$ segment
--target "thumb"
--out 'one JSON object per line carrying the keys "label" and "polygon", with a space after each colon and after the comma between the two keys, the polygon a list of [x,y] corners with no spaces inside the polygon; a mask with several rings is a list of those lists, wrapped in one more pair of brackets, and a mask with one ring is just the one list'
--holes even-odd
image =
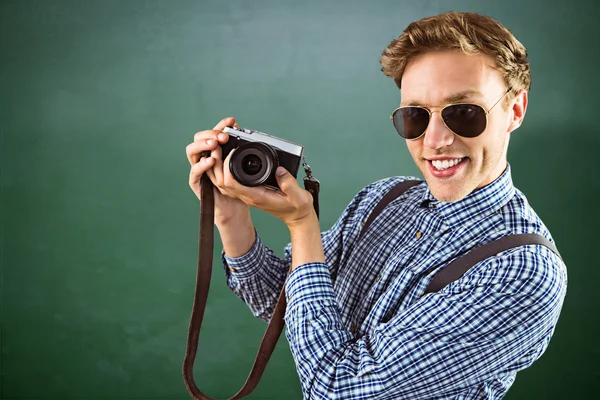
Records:
{"label": "thumb", "polygon": [[294,192],[299,187],[297,183],[295,178],[283,167],[279,166],[276,171],[276,179],[279,186],[282,192],[286,194],[290,194]]}

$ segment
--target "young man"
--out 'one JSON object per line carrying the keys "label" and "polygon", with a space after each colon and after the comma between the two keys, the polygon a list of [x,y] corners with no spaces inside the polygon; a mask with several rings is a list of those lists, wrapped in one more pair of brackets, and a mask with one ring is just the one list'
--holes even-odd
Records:
{"label": "young man", "polygon": [[[223,241],[225,270],[230,288],[261,318],[268,321],[283,284],[287,292],[286,332],[306,399],[404,399],[449,398],[474,399],[503,397],[515,379],[516,372],[531,365],[545,351],[558,320],[567,287],[566,267],[558,256],[543,245],[526,245],[503,251],[473,266],[464,276],[436,292],[424,294],[433,276],[457,257],[482,244],[514,233],[537,233],[552,241],[551,236],[522,193],[513,186],[506,153],[511,133],[521,125],[526,112],[530,79],[526,49],[510,32],[493,19],[475,14],[450,12],[413,23],[382,52],[383,72],[394,79],[402,94],[401,107],[393,113],[393,121],[426,181],[413,187],[391,202],[361,237],[361,229],[376,204],[397,182],[415,178],[397,177],[378,180],[358,193],[332,228],[321,234],[310,194],[298,185],[295,178],[283,169],[278,177],[281,192],[242,186],[232,178],[219,146],[229,139],[220,130],[235,123],[233,118],[224,119],[213,130],[198,132],[186,151],[191,164],[190,185],[199,197],[198,180],[206,172],[216,186],[216,223]],[[250,218],[249,205],[278,216],[288,227],[292,238],[281,260],[257,236]],[[211,150],[211,157],[200,158],[201,151]]]}

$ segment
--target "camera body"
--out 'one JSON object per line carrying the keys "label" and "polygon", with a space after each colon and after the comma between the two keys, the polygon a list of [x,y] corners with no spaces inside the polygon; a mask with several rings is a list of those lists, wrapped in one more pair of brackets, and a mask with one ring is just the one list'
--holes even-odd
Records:
{"label": "camera body", "polygon": [[279,189],[275,174],[277,167],[282,166],[296,178],[301,163],[304,147],[293,143],[261,132],[246,128],[226,127],[222,131],[229,134],[229,141],[222,146],[222,154],[223,160],[233,151],[229,163],[230,170],[236,181],[245,186],[265,186],[274,189]]}

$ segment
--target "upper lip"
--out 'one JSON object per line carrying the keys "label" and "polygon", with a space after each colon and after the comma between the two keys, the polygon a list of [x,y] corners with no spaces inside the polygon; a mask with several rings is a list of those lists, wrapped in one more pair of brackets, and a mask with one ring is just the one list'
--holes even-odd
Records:
{"label": "upper lip", "polygon": [[458,157],[440,156],[436,156],[438,157],[433,157],[425,158],[426,160],[431,161],[436,161],[451,160],[464,158],[466,157]]}

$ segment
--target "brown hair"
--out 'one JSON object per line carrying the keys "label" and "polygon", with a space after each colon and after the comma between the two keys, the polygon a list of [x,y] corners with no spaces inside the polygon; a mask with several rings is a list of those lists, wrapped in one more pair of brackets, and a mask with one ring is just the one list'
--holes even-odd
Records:
{"label": "brown hair", "polygon": [[512,88],[512,94],[506,97],[511,97],[521,89],[529,90],[531,84],[530,69],[526,48],[514,36],[510,31],[497,21],[489,17],[474,13],[450,11],[439,15],[425,18],[410,24],[398,38],[392,41],[388,47],[383,51],[380,62],[385,75],[393,78],[397,86],[401,89],[401,79],[407,64],[412,58],[429,51],[459,50],[469,54],[486,54],[495,60],[497,68],[503,77],[507,87]]}

